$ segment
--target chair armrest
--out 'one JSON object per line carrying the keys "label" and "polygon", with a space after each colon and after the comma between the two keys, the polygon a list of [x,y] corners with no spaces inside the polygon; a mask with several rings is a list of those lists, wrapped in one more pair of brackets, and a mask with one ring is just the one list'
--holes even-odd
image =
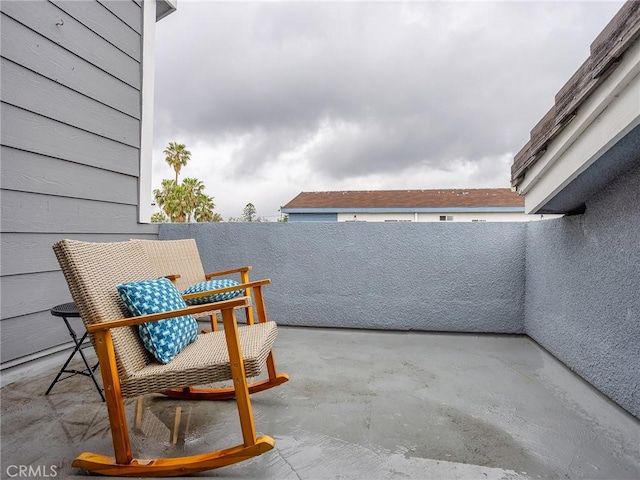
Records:
{"label": "chair armrest", "polygon": [[103,322],[94,323],[87,326],[87,332],[92,333],[128,326],[132,326],[144,323],[187,315],[200,313],[212,310],[212,305],[215,305],[215,310],[224,310],[247,306],[249,301],[248,297],[240,297],[229,300],[198,305],[172,311],[126,318]]}
{"label": "chair armrest", "polygon": [[249,272],[248,271],[252,270],[252,266],[243,266],[245,267],[240,267],[228,270],[206,273],[205,276],[206,279],[209,280],[214,277],[218,276],[227,275],[235,273]]}
{"label": "chair armrest", "polygon": [[169,279],[175,286],[175,282],[179,277],[180,279],[180,275],[179,274],[176,274],[172,275],[165,275],[165,277],[163,277]]}
{"label": "chair armrest", "polygon": [[[195,298],[204,297],[216,294],[229,292],[239,290],[245,290],[251,288],[257,288],[271,283],[271,279],[263,279],[255,281],[222,288],[214,290],[203,292],[198,292],[190,294],[183,295],[183,300],[189,300]],[[216,310],[220,309],[216,306],[223,302],[214,302],[207,305],[216,305],[215,311]]]}

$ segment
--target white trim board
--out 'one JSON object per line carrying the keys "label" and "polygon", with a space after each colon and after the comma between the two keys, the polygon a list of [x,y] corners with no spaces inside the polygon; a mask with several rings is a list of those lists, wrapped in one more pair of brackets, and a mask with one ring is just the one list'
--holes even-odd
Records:
{"label": "white trim board", "polygon": [[535,213],[584,171],[595,162],[608,150],[640,123],[640,42],[626,52],[619,66],[581,106],[572,122],[549,144],[545,153],[526,173],[523,181],[517,188],[518,193],[525,195],[525,213]]}

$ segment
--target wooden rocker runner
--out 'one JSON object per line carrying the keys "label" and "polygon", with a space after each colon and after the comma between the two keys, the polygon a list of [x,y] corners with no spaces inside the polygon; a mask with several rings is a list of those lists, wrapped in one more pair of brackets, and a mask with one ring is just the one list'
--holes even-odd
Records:
{"label": "wooden rocker runner", "polygon": [[[278,385],[288,380],[287,374],[277,374],[272,349],[277,333],[276,323],[267,320],[261,290],[268,280],[245,286],[254,290],[259,322],[237,327],[235,309],[248,307],[248,298],[243,296],[213,304],[204,304],[161,313],[132,317],[118,295],[115,285],[157,278],[157,274],[139,242],[96,243],[62,240],[53,246],[72,295],[94,344],[100,364],[114,449],[114,456],[84,452],[73,461],[72,466],[100,474],[114,476],[149,477],[182,476],[233,464],[264,453],[274,448],[275,442],[270,436],[256,436],[250,394]],[[243,443],[222,450],[190,456],[160,459],[156,458],[135,458],[132,453],[123,399],[151,393],[162,393],[168,391],[180,392],[180,398],[197,399],[235,398],[238,409]],[[201,334],[166,364],[156,361],[145,349],[134,326],[185,315],[194,315],[212,310],[220,310],[224,330]],[[189,389],[193,385],[205,385],[230,379],[234,385],[229,389]],[[246,378],[257,377],[266,363],[269,377],[250,388]]]}

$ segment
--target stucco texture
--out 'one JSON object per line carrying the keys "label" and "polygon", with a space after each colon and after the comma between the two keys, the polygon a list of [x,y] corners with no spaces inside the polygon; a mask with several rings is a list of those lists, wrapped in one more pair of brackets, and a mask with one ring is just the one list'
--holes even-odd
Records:
{"label": "stucco texture", "polygon": [[585,214],[529,224],[527,230],[525,323],[526,333],[593,385],[636,416],[640,418],[640,399],[638,395],[640,384],[640,240],[639,236],[640,214],[640,168],[636,168],[613,182],[589,199]]}
{"label": "stucco texture", "polygon": [[271,278],[273,283],[265,289],[269,316],[283,325],[461,332],[524,333],[525,223],[410,223],[337,223],[232,223],[177,225],[165,224],[160,229],[160,239],[196,238],[205,271],[221,270],[241,265],[253,265],[252,279]]}

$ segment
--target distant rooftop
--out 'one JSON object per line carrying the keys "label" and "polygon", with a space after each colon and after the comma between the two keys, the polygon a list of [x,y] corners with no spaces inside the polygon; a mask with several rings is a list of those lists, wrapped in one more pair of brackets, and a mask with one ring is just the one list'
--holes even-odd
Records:
{"label": "distant rooftop", "polygon": [[283,207],[283,209],[304,208],[451,208],[492,207],[524,207],[524,198],[513,192],[508,188],[489,188],[487,189],[444,189],[422,190],[386,190],[350,191],[302,192]]}

